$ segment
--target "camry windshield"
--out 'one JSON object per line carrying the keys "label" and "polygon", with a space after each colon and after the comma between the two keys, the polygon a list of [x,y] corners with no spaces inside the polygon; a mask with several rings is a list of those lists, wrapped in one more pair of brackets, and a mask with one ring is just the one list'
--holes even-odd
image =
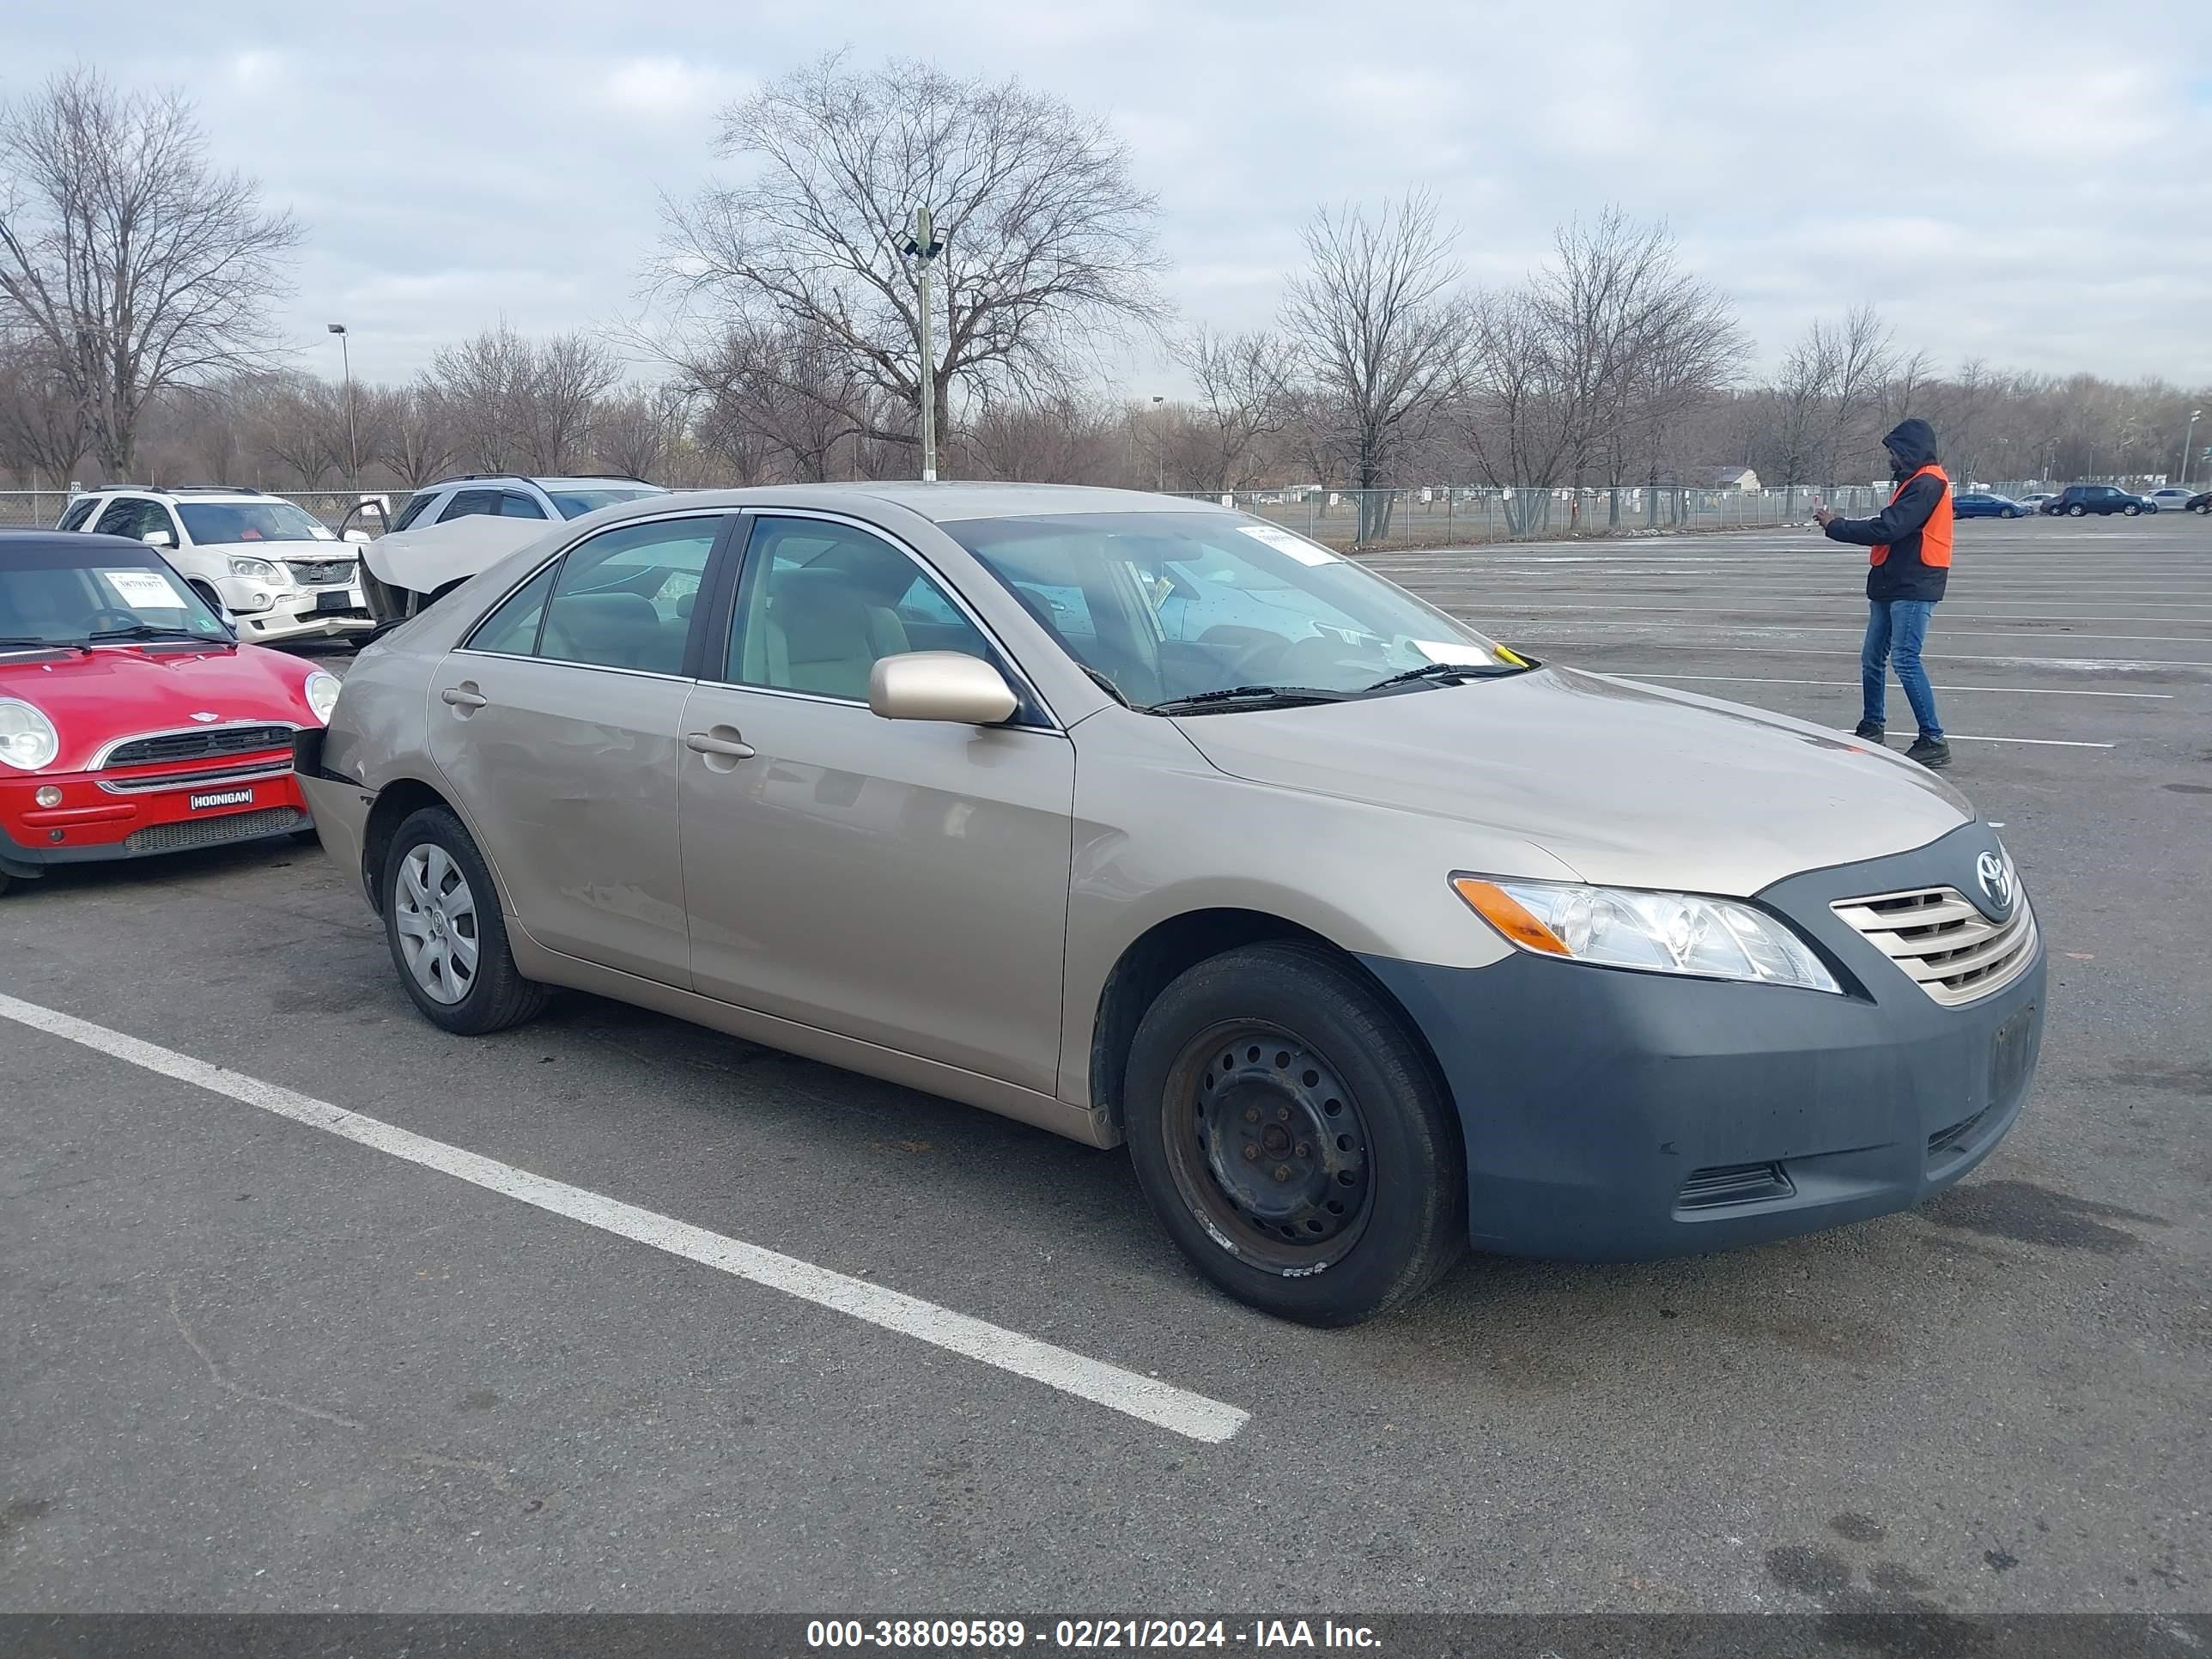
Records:
{"label": "camry windshield", "polygon": [[655,487],[645,485],[623,486],[579,486],[549,484],[544,488],[563,519],[574,519],[602,507],[665,492]]}
{"label": "camry windshield", "polygon": [[90,556],[79,550],[0,550],[0,647],[39,644],[76,645],[165,637],[227,642],[230,630],[166,564],[103,548]]}
{"label": "camry windshield", "polygon": [[333,540],[335,533],[302,508],[289,501],[271,501],[239,503],[178,503],[177,510],[193,544],[215,544],[274,541]]}
{"label": "camry windshield", "polygon": [[941,526],[991,570],[1083,666],[1135,707],[1170,708],[1193,701],[1224,710],[1275,700],[1328,700],[1430,680],[1514,672],[1525,665],[1481,635],[1326,548],[1261,520],[1218,513],[1116,513],[960,521]]}

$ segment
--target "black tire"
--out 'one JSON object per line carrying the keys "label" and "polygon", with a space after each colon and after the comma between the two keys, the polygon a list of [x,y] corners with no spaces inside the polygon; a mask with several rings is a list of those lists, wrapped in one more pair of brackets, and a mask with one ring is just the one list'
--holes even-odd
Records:
{"label": "black tire", "polygon": [[[1323,1328],[1356,1324],[1411,1298],[1437,1281],[1468,1248],[1464,1156],[1456,1115],[1429,1059],[1384,998],[1340,960],[1317,946],[1285,941],[1243,947],[1191,967],[1164,989],[1142,1018],[1131,1046],[1126,1086],[1126,1131],[1139,1182],[1169,1235],[1202,1275],[1236,1299],[1285,1319]],[[1208,1149],[1208,1124],[1223,1154],[1218,1164]]]}
{"label": "black tire", "polygon": [[2141,509],[2137,505],[2130,503],[2119,509],[2123,516],[2131,517],[2139,516]]}
{"label": "black tire", "polygon": [[2076,502],[2064,509],[2067,515],[2078,518],[2087,514],[2087,509],[2085,505]]}
{"label": "black tire", "polygon": [[[496,885],[471,836],[449,808],[436,806],[421,809],[404,820],[390,843],[380,888],[388,946],[402,985],[423,1016],[447,1030],[461,1035],[484,1036],[525,1022],[540,1012],[550,994],[547,987],[523,977],[516,967],[507,940]],[[475,964],[456,1000],[441,1001],[426,991],[410,963],[402,942],[399,890],[402,869],[415,851],[435,848],[457,868],[473,901]]]}
{"label": "black tire", "polygon": [[2008,520],[2015,519],[2021,515],[2017,508],[2012,507],[2008,507],[2002,510],[2001,516]]}
{"label": "black tire", "polygon": [[2197,506],[2192,510],[2201,516],[2212,516],[2212,502]]}

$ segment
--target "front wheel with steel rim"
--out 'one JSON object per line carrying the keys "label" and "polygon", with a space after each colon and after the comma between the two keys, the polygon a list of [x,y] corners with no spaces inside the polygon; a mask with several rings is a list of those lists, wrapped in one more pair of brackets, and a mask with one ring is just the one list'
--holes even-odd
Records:
{"label": "front wheel with steel rim", "polygon": [[1167,1230],[1199,1271],[1229,1294],[1277,1316],[1323,1327],[1358,1323],[1421,1291],[1451,1266],[1466,1248],[1465,1178],[1458,1124],[1432,1065],[1394,1007],[1352,965],[1322,947],[1287,941],[1243,947],[1194,966],[1164,990],[1141,1021],[1130,1051],[1125,1099],[1127,1134],[1139,1180]]}
{"label": "front wheel with steel rim", "polygon": [[400,826],[388,849],[382,889],[388,943],[403,985],[419,1010],[444,1030],[477,1036],[506,1028],[534,1016],[544,1004],[546,988],[521,976],[511,954],[495,887],[480,853],[457,817],[447,809],[433,806],[411,814]]}

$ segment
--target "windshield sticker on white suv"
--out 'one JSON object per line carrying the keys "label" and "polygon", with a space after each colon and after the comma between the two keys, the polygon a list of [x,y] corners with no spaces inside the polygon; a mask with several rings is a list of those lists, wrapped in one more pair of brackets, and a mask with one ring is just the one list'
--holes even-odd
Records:
{"label": "windshield sticker on white suv", "polygon": [[100,580],[126,608],[182,609],[182,602],[167,580],[155,573],[125,568],[98,570]]}
{"label": "windshield sticker on white suv", "polygon": [[1305,566],[1316,567],[1339,562],[1337,556],[1324,548],[1276,526],[1262,525],[1246,525],[1237,526],[1241,532],[1291,557]]}

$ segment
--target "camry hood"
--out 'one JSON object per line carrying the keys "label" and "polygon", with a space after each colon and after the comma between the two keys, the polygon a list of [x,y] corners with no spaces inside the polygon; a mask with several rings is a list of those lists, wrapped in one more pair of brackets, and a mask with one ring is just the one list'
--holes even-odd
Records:
{"label": "camry hood", "polygon": [[1766,712],[1596,674],[1548,668],[1512,678],[1297,708],[1179,717],[1177,726],[1214,767],[1237,778],[1473,823],[1537,844],[1592,883],[1747,896],[1787,875],[1916,848],[1973,819],[1973,808],[1933,775],[1888,751]]}
{"label": "camry hood", "polygon": [[561,526],[564,522],[475,514],[428,526],[387,533],[361,550],[368,571],[386,585],[420,593],[430,593],[454,581],[474,576],[534,540]]}
{"label": "camry hood", "polygon": [[60,740],[59,753],[46,772],[83,770],[100,750],[118,738],[243,722],[280,722],[297,726],[316,723],[302,689],[314,665],[280,653],[243,645],[222,648],[96,648],[89,653],[41,654],[33,661],[0,658],[0,696],[20,698],[37,707],[53,722]]}

